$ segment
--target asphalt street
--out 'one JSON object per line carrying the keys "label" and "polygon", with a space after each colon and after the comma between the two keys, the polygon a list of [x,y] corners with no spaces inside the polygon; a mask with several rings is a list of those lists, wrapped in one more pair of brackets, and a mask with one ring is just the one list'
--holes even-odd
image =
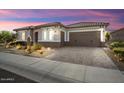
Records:
{"label": "asphalt street", "polygon": [[0,83],[35,83],[35,81],[31,80],[16,74],[8,71],[0,68]]}

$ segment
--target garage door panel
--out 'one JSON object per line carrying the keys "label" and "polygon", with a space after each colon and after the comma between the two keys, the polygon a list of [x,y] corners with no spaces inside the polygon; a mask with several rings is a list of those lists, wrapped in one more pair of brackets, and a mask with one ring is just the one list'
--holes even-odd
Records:
{"label": "garage door panel", "polygon": [[69,45],[76,46],[100,46],[100,32],[96,31],[92,31],[94,32],[70,32],[69,36],[70,38],[69,43],[71,44]]}

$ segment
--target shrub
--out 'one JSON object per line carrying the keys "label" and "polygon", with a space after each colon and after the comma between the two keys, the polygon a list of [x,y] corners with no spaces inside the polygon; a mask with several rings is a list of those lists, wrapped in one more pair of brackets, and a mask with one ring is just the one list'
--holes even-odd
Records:
{"label": "shrub", "polygon": [[105,40],[108,41],[110,40],[110,34],[111,33],[107,32],[105,34]]}
{"label": "shrub", "polygon": [[42,46],[40,45],[42,44],[33,44],[33,47],[32,45],[31,50],[34,50],[32,51],[36,50],[40,50]]}
{"label": "shrub", "polygon": [[120,56],[124,57],[124,48],[113,48],[114,53],[115,53]]}
{"label": "shrub", "polygon": [[16,49],[22,49],[22,45],[21,44],[17,44],[19,45],[16,45]]}
{"label": "shrub", "polygon": [[43,54],[44,51],[42,50],[37,50],[38,53]]}
{"label": "shrub", "polygon": [[124,47],[124,42],[113,42],[110,44],[110,48],[115,48],[120,47]]}
{"label": "shrub", "polygon": [[29,45],[28,44],[26,50],[31,52],[31,46]]}
{"label": "shrub", "polygon": [[28,48],[24,51],[29,54],[32,52],[30,48]]}
{"label": "shrub", "polygon": [[6,48],[10,48],[11,47],[8,43],[5,47]]}

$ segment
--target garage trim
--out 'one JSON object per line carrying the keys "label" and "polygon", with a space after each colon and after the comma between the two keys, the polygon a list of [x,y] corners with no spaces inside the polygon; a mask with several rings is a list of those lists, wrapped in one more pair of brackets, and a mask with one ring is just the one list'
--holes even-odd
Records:
{"label": "garage trim", "polygon": [[101,35],[100,33],[100,40],[101,42],[105,42],[104,30],[105,32],[104,28],[99,28],[101,29],[94,29],[84,30],[80,30],[72,31],[74,30],[70,31],[69,32],[68,30],[66,35],[67,35],[66,41],[68,41],[69,43],[70,39],[70,32],[73,32],[71,33],[76,32],[83,32],[81,33],[86,32],[87,32],[100,31]]}

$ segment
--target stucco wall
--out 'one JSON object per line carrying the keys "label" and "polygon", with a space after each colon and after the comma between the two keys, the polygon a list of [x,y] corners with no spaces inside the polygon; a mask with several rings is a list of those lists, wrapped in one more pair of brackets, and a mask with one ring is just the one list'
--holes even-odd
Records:
{"label": "stucco wall", "polygon": [[[43,27],[39,29],[35,29],[33,32],[33,38],[34,36],[33,41],[35,41],[35,32],[38,32],[38,42],[61,42],[61,33],[60,35],[61,29],[59,27],[55,27],[54,26],[50,27]],[[43,39],[43,35],[44,31],[50,31],[50,30],[54,32],[53,40],[45,40]]]}

